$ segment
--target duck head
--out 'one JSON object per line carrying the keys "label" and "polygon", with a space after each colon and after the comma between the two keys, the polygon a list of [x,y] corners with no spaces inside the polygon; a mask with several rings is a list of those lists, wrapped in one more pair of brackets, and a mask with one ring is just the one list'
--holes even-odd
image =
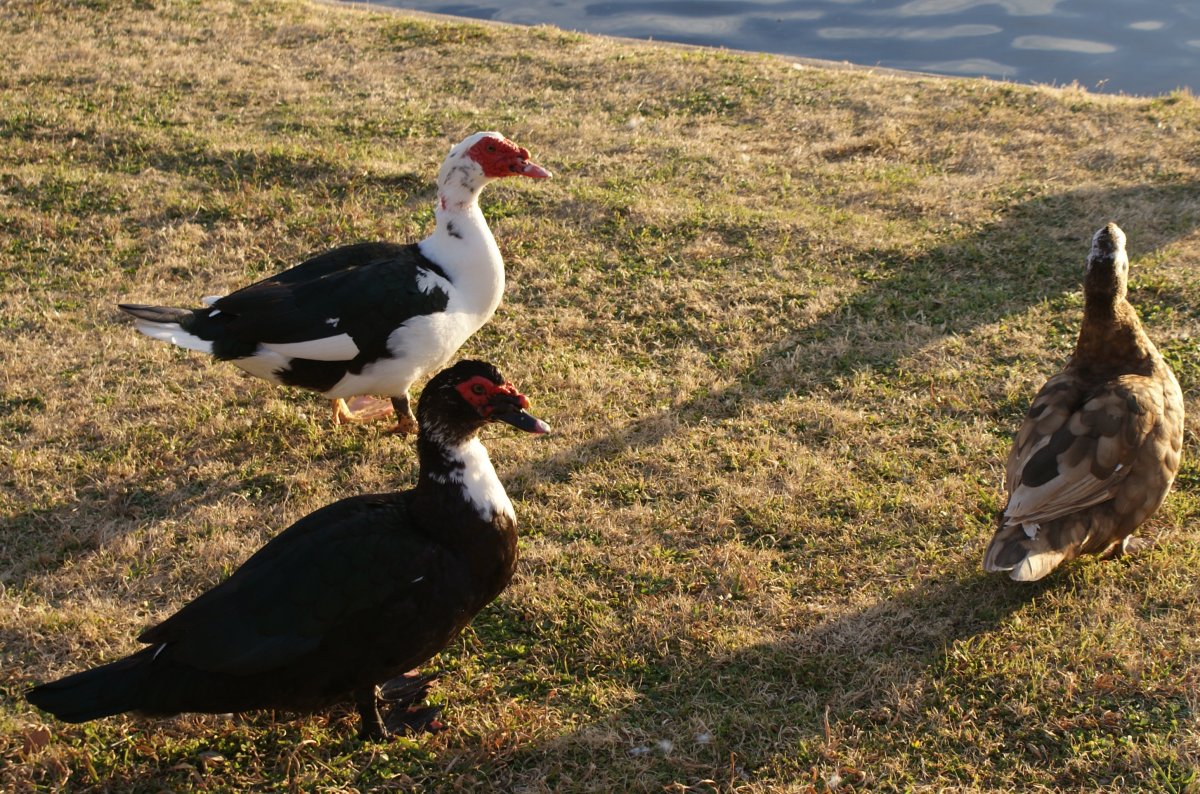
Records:
{"label": "duck head", "polygon": [[475,360],[462,360],[435,375],[425,387],[418,405],[418,419],[422,433],[428,432],[449,442],[472,436],[481,428],[491,422],[504,422],[523,431],[536,434],[548,433],[550,429],[547,424],[528,413],[529,400],[507,381],[492,364]]}
{"label": "duck head", "polygon": [[485,131],[475,133],[454,146],[451,150],[441,168],[438,183],[443,200],[442,205],[443,210],[449,203],[472,203],[480,190],[488,183],[494,180],[513,176],[521,176],[537,179],[549,178],[552,174],[549,170],[530,160],[530,152],[497,132]]}
{"label": "duck head", "polygon": [[1127,237],[1116,223],[1110,221],[1106,226],[1100,229],[1094,234],[1091,248],[1087,261],[1084,281],[1085,295],[1088,303],[1110,305],[1126,298],[1129,262],[1125,246]]}

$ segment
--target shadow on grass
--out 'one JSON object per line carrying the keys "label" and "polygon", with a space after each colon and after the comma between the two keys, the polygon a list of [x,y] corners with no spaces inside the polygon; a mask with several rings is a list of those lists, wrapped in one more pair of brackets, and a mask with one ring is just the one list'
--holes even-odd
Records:
{"label": "shadow on grass", "polygon": [[809,731],[823,731],[824,709],[828,707],[834,720],[856,710],[875,708],[890,699],[892,688],[911,680],[913,671],[937,665],[954,642],[989,632],[1065,577],[1061,576],[1022,588],[1002,578],[973,571],[925,579],[868,607],[788,632],[785,641],[749,647],[729,655],[671,660],[663,678],[642,686],[644,698],[631,722],[651,730],[697,710],[723,721],[735,721],[739,718],[723,716],[736,702],[754,722],[735,726],[739,733],[755,729],[769,733],[788,726],[808,726]]}
{"label": "shadow on grass", "polygon": [[[912,751],[889,743],[926,736],[920,725],[905,726],[907,703],[922,721],[947,698],[952,709],[977,694],[984,699],[982,710],[1004,710],[1005,692],[930,693],[928,687],[956,686],[954,646],[991,633],[1041,594],[1074,586],[1075,574],[1066,569],[1028,587],[976,571],[951,570],[901,587],[872,606],[789,632],[787,640],[749,647],[727,655],[662,657],[630,684],[640,695],[637,704],[574,732],[516,752],[513,783],[547,756],[576,752],[609,753],[608,758],[591,757],[597,768],[621,769],[628,779],[655,781],[655,791],[667,780],[727,779],[732,789],[738,775],[767,765],[795,776],[832,762],[840,735],[878,730],[883,753]],[[560,479],[597,458],[657,446],[683,424],[731,419],[758,405],[837,386],[839,379],[867,369],[887,378],[900,376],[906,359],[948,335],[960,335],[1078,291],[1092,233],[1111,218],[1124,226],[1135,262],[1192,232],[1200,223],[1194,215],[1200,184],[1136,186],[1112,191],[1079,190],[1035,199],[1015,207],[998,223],[914,257],[882,248],[864,252],[856,264],[861,288],[821,316],[766,345],[728,388],[704,394],[675,407],[673,416],[652,415],[530,465],[536,471],[509,491],[518,500],[539,478]],[[1195,313],[1173,288],[1149,288],[1151,301]],[[964,786],[976,781],[966,760],[956,772]],[[987,414],[996,408],[978,404],[966,410]],[[1042,760],[1030,754],[1028,762],[1036,768]]]}
{"label": "shadow on grass", "polygon": [[[1117,190],[1080,190],[1033,199],[1010,210],[1000,222],[916,256],[882,247],[864,251],[846,266],[858,272],[861,288],[819,317],[766,346],[726,390],[707,392],[676,407],[674,417],[685,423],[729,419],[755,405],[834,386],[839,378],[868,369],[886,377],[895,375],[905,359],[945,336],[969,334],[976,327],[1024,313],[1033,305],[1079,291],[1092,233],[1110,219],[1121,224],[1129,237],[1131,257],[1136,260],[1192,232],[1200,223],[1193,210],[1200,197],[1200,183],[1134,186]],[[658,414],[633,422],[604,437],[565,450],[534,465],[536,477],[524,478],[509,494],[519,499],[535,478],[560,479],[597,456],[656,446],[677,425]],[[1179,296],[1169,289],[1160,297],[1170,304],[1180,304]]]}
{"label": "shadow on grass", "polygon": [[[218,480],[194,479],[176,487],[163,488],[160,474],[148,473],[121,483],[119,487],[89,486],[77,493],[75,499],[50,506],[34,508],[4,517],[0,522],[0,553],[4,562],[0,567],[0,585],[22,589],[30,578],[55,571],[68,563],[78,563],[100,550],[115,538],[137,531],[154,520],[186,520],[187,515],[203,507],[221,503],[234,493],[249,497],[278,492],[281,487],[279,478],[261,474],[247,479],[225,478]],[[264,508],[275,508],[282,496],[264,500]]]}
{"label": "shadow on grass", "polygon": [[[21,589],[34,577],[53,572],[67,564],[79,564],[119,538],[161,522],[174,522],[188,529],[178,538],[204,537],[214,529],[233,529],[233,524],[196,516],[221,505],[252,503],[257,514],[255,521],[281,531],[290,523],[280,515],[295,486],[304,487],[305,474],[278,470],[277,461],[291,454],[291,439],[313,430],[299,410],[266,414],[259,400],[265,388],[247,391],[226,406],[211,406],[211,412],[251,413],[255,421],[248,429],[238,422],[213,433],[208,426],[208,409],[176,419],[170,414],[155,416],[155,409],[148,409],[143,420],[122,428],[102,432],[84,423],[69,437],[48,438],[45,443],[62,449],[61,466],[68,472],[80,467],[79,459],[88,459],[87,476],[77,476],[71,489],[44,499],[45,503],[0,516],[0,586]],[[331,479],[350,478],[348,472],[368,459],[376,439],[366,433],[337,433],[321,426],[318,450],[307,458],[313,466],[324,467]],[[153,558],[153,566],[167,565],[169,560]],[[300,404],[307,395],[296,393],[293,397]],[[149,570],[131,572],[134,577],[148,574]]]}
{"label": "shadow on grass", "polygon": [[[643,678],[628,682],[638,694],[634,704],[572,732],[516,751],[511,783],[522,784],[547,758],[587,752],[589,764],[612,779],[638,780],[629,790],[677,790],[732,790],[742,781],[813,781],[816,791],[927,785],[1002,788],[1013,780],[1073,790],[1098,790],[1122,781],[1189,782],[1195,775],[1180,747],[1140,744],[1144,757],[1106,749],[1107,762],[1083,764],[1089,748],[1127,743],[1129,730],[1174,737],[1181,720],[1191,720],[1194,703],[1186,684],[1174,686],[1105,683],[1106,657],[1094,647],[1075,647],[1080,660],[1059,671],[1044,645],[1046,628],[1038,614],[1057,609],[1036,604],[1046,594],[1089,588],[1086,570],[1078,563],[1030,586],[977,572],[925,579],[868,607],[786,633],[785,638],[723,654],[662,654]],[[1009,623],[1033,634],[1027,644],[1019,635],[1005,647],[992,637]],[[828,780],[837,777],[851,786],[845,789]],[[728,781],[706,788],[703,781]],[[1015,617],[1028,608],[1033,617]]]}
{"label": "shadow on grass", "polygon": [[[606,718],[607,727],[625,740],[617,745],[602,743],[600,751],[614,754],[607,762],[627,768],[677,770],[676,760],[653,749],[653,739],[669,739],[687,755],[694,771],[705,776],[729,767],[732,754],[741,768],[751,770],[789,752],[798,768],[814,765],[844,725],[860,730],[901,719],[894,705],[905,698],[905,688],[947,661],[948,649],[957,642],[990,632],[1048,588],[1062,587],[1066,573],[1027,588],[976,573],[956,572],[924,579],[864,609],[790,631],[784,641],[749,647],[730,654],[660,660],[628,682],[641,696],[636,706]],[[817,319],[768,344],[728,389],[697,397],[675,408],[675,419],[684,422],[729,419],[751,406],[836,384],[837,379],[866,367],[890,376],[909,357],[941,335],[966,334],[978,326],[1022,313],[1040,301],[1078,290],[1091,233],[1109,217],[1125,225],[1135,259],[1191,232],[1197,222],[1189,211],[1200,196],[1198,185],[1137,186],[1117,191],[1076,191],[1030,201],[1013,209],[1003,221],[913,258],[885,248],[861,252],[861,289]],[[596,458],[659,444],[678,424],[656,415],[530,464],[509,493],[519,500],[541,479],[561,479]],[[137,526],[137,519],[99,501],[24,513],[7,520],[23,532],[37,532],[59,523],[78,525],[77,512],[102,508],[105,520]],[[510,773],[537,766],[539,757],[591,745],[590,728],[517,751]],[[20,587],[28,576],[56,562],[38,562],[39,544],[20,543],[25,556],[0,573],[0,581]],[[151,474],[126,485],[130,494],[146,488],[155,504],[193,498],[192,483],[165,493],[155,493]],[[217,500],[238,486],[229,482],[205,498]],[[57,564],[73,553],[69,544],[57,544]],[[831,339],[853,341],[830,357]],[[929,330],[924,336],[911,334],[914,321]]]}
{"label": "shadow on grass", "polygon": [[[28,131],[31,138],[84,143],[75,152],[77,160],[89,160],[105,172],[143,173],[152,170],[187,178],[199,187],[163,204],[158,224],[179,216],[206,225],[238,219],[228,197],[244,194],[247,185],[321,193],[335,198],[356,191],[372,192],[375,202],[429,211],[436,193],[436,164],[424,173],[383,173],[297,146],[221,148],[200,137],[181,133],[166,139],[137,130],[61,129],[49,125]],[[286,498],[287,480],[274,472],[255,470],[276,448],[277,434],[260,434],[249,442],[228,437],[219,440],[230,469],[218,478],[181,477],[179,471],[166,471],[153,453],[134,475],[117,482],[95,480],[102,474],[79,477],[75,487],[42,505],[0,517],[0,586],[23,588],[29,578],[99,549],[108,539],[133,531],[154,518],[185,520],[188,513],[235,495],[261,502],[265,513]],[[128,208],[104,192],[103,183],[87,186],[95,194],[87,203],[78,198],[76,182],[50,178],[14,187],[14,200],[42,211],[123,214]],[[85,430],[73,438],[46,438],[43,443],[63,446],[63,466],[71,466],[68,455],[88,455],[106,464],[136,449],[128,439]],[[0,393],[0,432],[28,433],[30,425],[21,415],[46,410],[41,397]],[[197,438],[183,440],[193,449],[173,458],[178,468],[192,467],[214,452]],[[113,307],[113,324],[104,333],[134,334],[126,319],[118,319]],[[212,409],[232,413],[247,405],[225,404]],[[271,430],[272,419],[261,421],[261,431]],[[276,269],[284,269],[296,262],[279,262]],[[337,459],[336,466],[357,462]],[[227,364],[229,377],[239,371]],[[142,371],[146,377],[158,377],[158,373]],[[160,427],[171,428],[170,419]]]}
{"label": "shadow on grass", "polygon": [[[990,633],[1049,589],[1062,588],[1069,576],[1058,572],[1050,580],[1023,587],[977,572],[926,579],[864,608],[782,633],[786,639],[747,647],[728,654],[662,653],[636,674],[612,673],[637,692],[636,703],[562,736],[516,748],[501,773],[512,777],[499,783],[499,788],[527,786],[529,775],[543,766],[547,757],[587,756],[587,763],[561,768],[584,774],[589,764],[605,780],[640,781],[628,790],[659,790],[672,779],[681,788],[706,780],[727,780],[729,788],[742,780],[796,778],[816,768],[838,769],[838,742],[852,740],[862,750],[860,734],[877,728],[880,742],[904,741],[921,731],[917,723],[943,676],[956,643]],[[514,683],[512,697],[528,696]],[[570,781],[577,791],[588,779]]]}

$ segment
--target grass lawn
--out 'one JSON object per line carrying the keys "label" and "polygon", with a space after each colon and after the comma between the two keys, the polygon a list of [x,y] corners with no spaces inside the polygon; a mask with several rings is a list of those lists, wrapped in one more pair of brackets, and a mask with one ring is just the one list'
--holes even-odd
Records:
{"label": "grass lawn", "polygon": [[[1082,309],[1080,278],[1093,231],[1112,218],[1129,234],[1132,302],[1179,376],[1192,418],[1200,412],[1200,103],[1187,93],[1143,98],[832,67],[775,57],[647,44],[302,2],[9,0],[0,10],[0,783],[4,791],[250,791],[790,792],[867,790],[1194,791],[1200,790],[1200,458],[1190,417],[1178,486],[1143,532],[1159,540],[1150,552],[1115,562],[1078,560],[1031,587],[981,573],[981,558],[999,508],[1003,458],[1033,393],[1070,353]],[[481,203],[507,261],[508,290],[498,315],[459,352],[496,363],[557,432],[536,440],[497,425],[484,438],[519,513],[522,557],[514,584],[437,660],[447,731],[381,745],[358,743],[351,712],[128,718],[65,726],[24,704],[28,686],[134,650],[136,633],[212,585],[290,521],[344,496],[412,485],[414,449],[379,426],[331,428],[323,399],[241,376],[235,368],[140,337],[114,306],[124,300],[189,306],[343,242],[416,239],[430,230],[435,172],[450,144],[481,128],[503,131],[556,173],[553,181],[507,180],[488,188]]]}

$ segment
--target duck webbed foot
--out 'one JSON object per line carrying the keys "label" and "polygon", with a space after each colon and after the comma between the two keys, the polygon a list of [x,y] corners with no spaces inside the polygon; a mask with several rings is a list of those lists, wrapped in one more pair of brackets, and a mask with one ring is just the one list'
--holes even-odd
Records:
{"label": "duck webbed foot", "polygon": [[[435,733],[443,729],[444,725],[438,718],[443,707],[422,705],[432,684],[441,673],[435,672],[424,674],[414,671],[387,681],[382,685],[361,690],[355,694],[355,704],[361,719],[359,737],[363,741],[383,741],[397,735],[412,734],[424,732]],[[382,706],[386,712],[386,717],[381,711]]]}
{"label": "duck webbed foot", "polygon": [[389,431],[402,436],[416,435],[418,431],[418,422],[411,409],[408,396],[406,393],[403,397],[392,397],[390,405],[397,418],[397,424]]}
{"label": "duck webbed foot", "polygon": [[413,671],[384,683],[381,688],[380,699],[389,706],[384,721],[385,727],[393,733],[435,733],[443,729],[444,725],[438,718],[442,710],[442,706],[429,706],[421,705],[428,694],[431,685],[441,673],[436,671],[426,674]]}
{"label": "duck webbed foot", "polygon": [[354,396],[348,401],[339,398],[333,401],[333,424],[338,425],[352,423],[363,423],[378,420],[391,414],[394,410],[392,401],[365,395]]}
{"label": "duck webbed foot", "polygon": [[1100,557],[1101,559],[1108,560],[1115,560],[1125,556],[1139,553],[1147,550],[1153,547],[1155,543],[1153,539],[1142,537],[1127,536],[1120,543],[1114,544],[1112,548]]}

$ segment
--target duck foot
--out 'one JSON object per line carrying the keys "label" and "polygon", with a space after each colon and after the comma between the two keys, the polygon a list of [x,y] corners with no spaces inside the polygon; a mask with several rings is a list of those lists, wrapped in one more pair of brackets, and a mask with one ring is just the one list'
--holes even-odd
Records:
{"label": "duck foot", "polygon": [[402,397],[392,397],[391,402],[391,407],[397,418],[397,424],[388,432],[402,436],[416,435],[419,428],[417,420],[411,410],[407,394]]}
{"label": "duck foot", "polygon": [[380,688],[380,698],[383,703],[389,704],[388,712],[384,720],[385,727],[394,734],[436,733],[446,727],[438,718],[442,710],[442,706],[421,706],[420,704],[427,696],[432,683],[441,675],[440,670],[425,674],[414,671],[385,682]]}
{"label": "duck foot", "polygon": [[[438,718],[442,710],[442,706],[423,706],[419,704],[427,697],[431,685],[440,675],[440,670],[425,674],[413,671],[390,680],[379,686],[364,690],[357,694],[355,700],[361,719],[359,737],[361,741],[383,741],[398,735],[438,732],[446,727]],[[381,716],[380,707],[386,705],[386,716]]]}
{"label": "duck foot", "polygon": [[1128,554],[1134,554],[1148,550],[1154,546],[1155,540],[1149,538],[1141,537],[1128,536],[1120,543],[1116,544],[1108,551],[1100,557],[1104,560],[1116,560]]}
{"label": "duck foot", "polygon": [[395,707],[413,705],[425,699],[433,682],[441,676],[441,670],[423,674],[414,670],[384,682],[379,688],[378,695],[381,701],[391,704]]}
{"label": "duck foot", "polygon": [[445,724],[438,718],[442,710],[441,706],[409,706],[402,709],[393,707],[384,719],[384,724],[393,736],[426,733],[434,734],[444,730]]}
{"label": "duck foot", "polygon": [[340,398],[333,401],[333,424],[338,425],[352,423],[363,423],[373,421],[390,415],[394,411],[392,401],[364,395],[352,397],[349,402]]}
{"label": "duck foot", "polygon": [[386,741],[402,735],[439,732],[446,727],[438,718],[442,710],[442,706],[412,706],[396,707],[389,710],[386,717],[382,717],[376,706],[369,706],[365,708],[360,705],[359,712],[362,719],[359,731],[359,740],[365,742],[375,742]]}

